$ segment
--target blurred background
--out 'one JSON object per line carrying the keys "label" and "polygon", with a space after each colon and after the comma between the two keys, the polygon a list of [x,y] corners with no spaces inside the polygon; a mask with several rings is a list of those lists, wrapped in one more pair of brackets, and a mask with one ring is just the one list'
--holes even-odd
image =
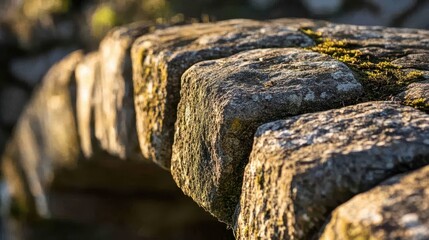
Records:
{"label": "blurred background", "polygon": [[[75,49],[90,51],[97,48],[99,42],[108,30],[115,26],[135,21],[171,22],[194,21],[211,21],[235,18],[267,19],[285,17],[297,17],[323,19],[335,22],[364,25],[375,25],[429,29],[429,0],[261,0],[96,0],[0,0],[0,156],[3,151],[6,143],[23,108],[29,99],[34,88],[53,64]],[[192,226],[190,232],[214,232],[213,239],[232,238],[231,232],[195,206],[189,199],[176,197],[180,192],[175,192],[173,183],[167,181],[172,196],[158,196],[150,200],[157,202],[172,198],[176,201],[188,201],[191,211],[202,224]],[[151,209],[155,212],[149,214],[156,215],[156,204],[137,203],[131,198],[113,200],[100,207],[97,201],[88,196],[83,200],[60,195],[56,197],[61,202],[74,200],[73,205],[91,202],[95,205],[88,207],[89,210],[103,212],[118,204],[144,209]],[[46,225],[41,224],[36,230],[29,230],[29,236],[43,236],[35,239],[46,239],[45,232],[51,233],[52,226],[63,231],[76,232],[75,227],[58,223],[60,225]],[[115,216],[126,211],[134,211],[136,208],[116,209]],[[122,220],[109,216],[117,221],[130,221],[130,215],[123,215]],[[168,213],[177,217],[177,210],[171,208]],[[175,233],[181,232],[186,240],[188,232],[183,229]],[[172,204],[170,200],[164,205],[158,205],[160,209]],[[163,218],[151,218],[161,222]],[[71,239],[83,239],[77,236]],[[11,224],[9,230],[14,228]]]}

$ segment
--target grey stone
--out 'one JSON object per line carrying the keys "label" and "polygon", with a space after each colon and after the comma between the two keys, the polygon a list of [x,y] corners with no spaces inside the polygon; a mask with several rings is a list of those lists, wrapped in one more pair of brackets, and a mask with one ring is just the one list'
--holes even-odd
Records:
{"label": "grey stone", "polygon": [[128,158],[140,160],[142,157],[139,148],[136,131],[132,76],[132,69],[130,53],[131,46],[136,38],[152,30],[149,24],[137,24],[117,28],[113,30],[104,38],[100,44],[99,52],[100,56],[100,75],[97,83],[96,94],[99,99],[95,101],[95,133],[103,148],[110,153],[124,159]]}
{"label": "grey stone", "polygon": [[339,107],[348,102],[353,101],[361,94],[362,87],[348,67],[328,56],[297,48],[281,48],[277,49],[263,49],[247,51],[227,58],[197,63],[185,72],[182,77],[181,100],[179,106],[172,160],[171,172],[179,187],[199,204],[222,221],[231,224],[233,211],[238,200],[241,189],[242,174],[251,150],[252,137],[257,127],[263,123],[297,114]]}
{"label": "grey stone", "polygon": [[71,54],[51,68],[34,94],[16,126],[15,132],[2,158],[2,169],[9,186],[11,193],[20,209],[24,213],[33,217],[38,216],[49,217],[48,199],[46,194],[47,188],[55,176],[55,168],[72,168],[76,165],[79,154],[79,143],[74,112],[75,99],[73,97],[74,73],[77,63],[82,59],[83,55],[79,50]]}
{"label": "grey stone", "polygon": [[392,61],[392,63],[398,66],[405,68],[411,68],[429,71],[429,51],[421,51],[423,52],[416,53],[412,53],[402,57],[396,59]]}
{"label": "grey stone", "polygon": [[[177,105],[180,99],[180,78],[184,71],[197,62],[229,56],[240,51],[258,48],[295,46],[304,47],[314,44],[312,40],[297,30],[301,20],[281,20],[266,22],[248,20],[233,20],[210,23],[195,24],[168,28],[143,36],[137,40],[133,46],[132,52],[134,76],[134,84],[137,128],[141,151],[145,157],[151,159],[163,167],[169,169],[171,156],[171,147],[173,143],[174,127],[176,116]],[[305,20],[302,25],[307,26],[309,21]]]}
{"label": "grey stone", "polygon": [[404,50],[408,48],[413,49],[429,49],[429,31],[417,29],[397,28],[392,28],[377,26],[363,26],[340,24],[333,24],[333,23],[315,29],[325,37],[340,40],[344,40],[359,47],[373,47],[384,48],[387,50]]}
{"label": "grey stone", "polygon": [[237,211],[235,227],[237,238],[242,239],[253,237],[272,239],[310,239],[312,234],[320,229],[332,210],[355,195],[371,188],[394,175],[420,167],[429,163],[429,115],[415,109],[392,102],[370,102],[318,113],[306,114],[263,125],[257,130],[252,152],[244,175],[241,199]]}
{"label": "grey stone", "polygon": [[84,155],[87,158],[91,157],[94,151],[93,151],[95,140],[94,115],[94,105],[96,100],[102,100],[100,99],[95,99],[95,96],[100,96],[95,94],[95,85],[96,79],[99,80],[100,71],[99,66],[99,54],[95,52],[87,55],[76,67],[76,77],[77,91],[76,114],[81,148]]}
{"label": "grey stone", "polygon": [[414,239],[418,240],[429,239],[429,180],[429,167],[425,167],[414,172],[393,177],[367,192],[358,195],[336,209],[324,228],[319,239],[325,240],[336,239]]}
{"label": "grey stone", "polygon": [[426,111],[429,111],[429,81],[424,81],[420,82],[416,82],[409,85],[408,85],[406,90],[400,94],[399,93],[399,98],[407,105]]}
{"label": "grey stone", "polygon": [[14,125],[17,121],[24,107],[28,100],[29,94],[23,89],[15,86],[11,86],[2,89],[0,93],[0,118],[2,123],[10,126]]}
{"label": "grey stone", "polygon": [[75,50],[75,48],[68,48],[58,47],[41,54],[34,56],[18,58],[11,61],[10,66],[10,70],[15,77],[29,85],[32,86],[36,85],[42,78],[49,68],[65,56],[71,52]]}

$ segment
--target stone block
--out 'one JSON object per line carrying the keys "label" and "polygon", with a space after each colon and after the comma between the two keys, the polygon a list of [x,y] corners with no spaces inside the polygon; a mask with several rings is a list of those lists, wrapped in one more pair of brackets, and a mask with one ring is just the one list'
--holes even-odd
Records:
{"label": "stone block", "polygon": [[170,169],[171,152],[174,136],[174,124],[176,120],[177,105],[180,99],[180,79],[185,70],[197,62],[229,56],[244,50],[273,47],[305,47],[314,44],[311,39],[297,30],[301,26],[307,26],[318,23],[313,22],[287,19],[264,22],[238,19],[211,23],[194,24],[168,28],[140,37],[133,46],[132,52],[137,129],[141,149],[144,156],[151,159],[166,169]]}
{"label": "stone block", "polygon": [[[392,102],[370,102],[317,113],[306,114],[262,125],[256,133],[252,152],[244,176],[240,203],[236,214],[235,229],[238,239],[258,238],[273,239],[310,239],[321,227],[332,211],[355,195],[368,190],[394,175],[421,167],[429,163],[429,115],[415,109]],[[356,212],[361,211],[360,205],[346,204]],[[372,203],[368,200],[366,209],[372,209]],[[375,202],[374,207],[378,208],[379,203]]]}
{"label": "stone block", "polygon": [[253,136],[258,126],[264,123],[294,115],[340,107],[356,100],[361,93],[362,87],[350,69],[344,64],[324,55],[305,50],[293,48],[280,48],[278,49],[263,49],[247,51],[222,59],[201,62],[191,67],[182,76],[181,100],[179,106],[172,160],[171,172],[179,187],[199,204],[222,221],[231,224],[234,210],[239,198],[243,171],[251,151]]}

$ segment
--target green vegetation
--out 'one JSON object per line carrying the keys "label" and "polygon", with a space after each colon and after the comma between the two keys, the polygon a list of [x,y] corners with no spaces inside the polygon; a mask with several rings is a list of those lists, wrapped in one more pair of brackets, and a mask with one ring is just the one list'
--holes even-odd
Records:
{"label": "green vegetation", "polygon": [[117,16],[114,10],[108,5],[101,5],[96,9],[92,15],[91,20],[91,24],[92,32],[95,37],[101,37],[110,29],[116,25],[117,25],[118,19],[117,21]]}
{"label": "green vegetation", "polygon": [[354,45],[347,41],[343,40],[336,40],[327,38],[323,38],[321,33],[308,29],[301,29],[302,32],[313,39],[316,43],[316,45],[307,49],[328,55],[346,64],[357,73],[365,89],[364,101],[379,100],[387,100],[391,97],[396,95],[402,91],[405,86],[423,77],[423,72],[415,70],[407,73],[399,66],[392,64],[390,59],[387,58],[375,59],[361,51],[358,46]]}
{"label": "green vegetation", "polygon": [[424,111],[429,111],[429,100],[424,98],[418,98],[416,99],[406,99],[404,102],[405,105],[410,106],[415,108],[420,109]]}

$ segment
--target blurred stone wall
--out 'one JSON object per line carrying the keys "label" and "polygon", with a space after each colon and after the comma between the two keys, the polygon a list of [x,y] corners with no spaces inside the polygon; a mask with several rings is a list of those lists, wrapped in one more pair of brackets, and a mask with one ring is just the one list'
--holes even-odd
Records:
{"label": "blurred stone wall", "polygon": [[1,0],[0,5],[0,153],[3,153],[4,145],[33,89],[51,65],[75,49],[82,48],[89,51],[94,49],[103,35],[114,26],[133,21],[144,20],[163,22],[167,19],[174,22],[186,20],[193,21],[199,20],[203,21],[233,18],[250,18],[263,19],[283,17],[300,17],[324,19],[336,22],[355,24],[421,28],[429,28],[427,17],[429,13],[429,0],[366,0],[362,1],[342,0],[200,0],[193,0],[191,5],[187,0],[94,0],[87,1],[81,0]]}

